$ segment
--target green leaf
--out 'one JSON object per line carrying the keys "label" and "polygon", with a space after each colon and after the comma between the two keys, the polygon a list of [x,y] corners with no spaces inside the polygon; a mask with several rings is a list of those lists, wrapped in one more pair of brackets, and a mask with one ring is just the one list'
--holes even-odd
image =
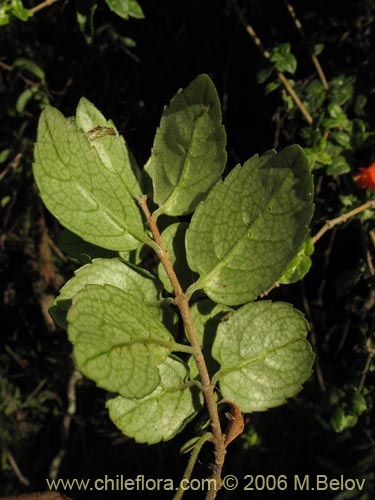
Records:
{"label": "green leaf", "polygon": [[12,151],[11,149],[3,149],[5,150],[0,151],[0,164],[3,163],[9,158]]}
{"label": "green leaf", "polygon": [[182,430],[189,421],[193,418],[200,406],[199,399],[192,388],[187,383],[188,373],[186,367],[181,361],[169,357],[159,368],[161,381],[158,386],[153,392],[142,399],[134,400],[119,397],[109,400],[106,404],[109,410],[109,416],[114,423],[125,435],[133,438],[138,442],[152,444],[171,439]]}
{"label": "green leaf", "polygon": [[221,175],[224,169],[226,161],[226,154],[225,149],[226,139],[225,130],[221,123],[221,113],[220,102],[212,80],[204,74],[197,77],[184,91],[180,91],[171,101],[168,107],[164,109],[159,128],[155,137],[151,156],[146,166],[146,170],[152,179],[154,188],[154,201],[160,206],[156,214],[182,215],[192,212],[198,203],[205,198],[207,193]]}
{"label": "green leaf", "polygon": [[76,260],[81,264],[87,264],[97,258],[114,258],[118,256],[117,252],[100,247],[84,241],[84,240],[75,234],[65,229],[59,234],[58,243],[59,247],[70,257]]}
{"label": "green leaf", "polygon": [[220,323],[212,352],[214,357],[222,366],[213,379],[220,382],[221,395],[237,404],[243,412],[263,411],[280,405],[300,391],[303,383],[309,378],[314,358],[310,344],[306,340],[308,325],[303,315],[289,304],[265,301],[247,304],[229,316],[228,321]]}
{"label": "green leaf", "polygon": [[[186,231],[188,227],[188,223],[176,223],[167,227],[162,233],[161,237],[168,254],[173,267],[181,285],[183,290],[184,290],[197,279],[197,275],[190,270],[187,264],[186,258],[185,239]],[[167,291],[171,293],[173,292],[173,288],[162,264],[158,264],[158,276]]]}
{"label": "green leaf", "polygon": [[313,55],[318,56],[321,54],[324,49],[324,44],[322,43],[317,43],[312,46],[312,51]]}
{"label": "green leaf", "polygon": [[343,156],[336,156],[328,167],[327,170],[327,174],[330,175],[339,175],[350,172],[351,170],[350,166],[346,160]]}
{"label": "green leaf", "polygon": [[194,303],[191,307],[191,313],[192,319],[196,332],[197,336],[202,347],[206,344],[211,346],[215,337],[217,328],[221,321],[226,321],[234,310],[231,308],[222,304],[218,304],[208,299],[204,299]]}
{"label": "green leaf", "polygon": [[22,0],[2,0],[0,4],[0,26],[5,25],[11,21],[12,16],[13,16],[23,21],[27,21],[33,14],[31,10],[24,8]]}
{"label": "green leaf", "polygon": [[287,284],[294,283],[302,279],[309,271],[311,267],[312,262],[310,257],[314,251],[314,246],[310,237],[303,244],[300,250],[296,256],[292,261],[286,270],[283,275],[278,281],[278,283],[283,284]]}
{"label": "green leaf", "polygon": [[274,70],[274,67],[267,60],[266,66],[261,69],[261,70],[257,72],[256,77],[258,83],[261,84],[265,83],[266,81],[271,75]]}
{"label": "green leaf", "polygon": [[352,99],[354,90],[354,84],[355,80],[353,77],[349,76],[340,75],[340,76],[330,81],[330,93],[332,101],[333,102],[341,106],[348,102],[348,101]]}
{"label": "green leaf", "polygon": [[25,108],[30,100],[31,100],[38,91],[38,88],[34,86],[35,87],[30,87],[26,89],[18,96],[16,104],[16,108],[17,112],[21,114],[24,112]]}
{"label": "green leaf", "polygon": [[78,128],[82,129],[86,135],[92,147],[94,147],[104,165],[110,170],[114,170],[119,173],[127,187],[128,191],[135,197],[142,196],[142,191],[139,182],[141,174],[138,166],[133,156],[127,146],[123,137],[120,136],[112,120],[107,120],[99,110],[86,98],[81,98],[78,105],[76,115],[76,121]]}
{"label": "green leaf", "polygon": [[[122,168],[116,163],[111,163],[112,155],[104,150],[99,152],[98,146],[93,147],[84,132],[78,129],[76,122],[72,119],[66,119],[57,109],[47,106],[42,113],[39,121],[37,141],[35,148],[34,176],[44,203],[61,224],[87,241],[111,250],[126,251],[136,248],[143,242],[149,241],[140,212],[132,193],[133,181],[128,179],[129,170],[126,165]],[[79,122],[83,121],[82,116],[79,112]]]}
{"label": "green leaf", "polygon": [[[217,304],[208,299],[205,299],[195,303],[191,307],[191,315],[195,330],[201,346],[206,362],[208,370],[211,375],[215,373],[219,367],[217,360],[213,359],[211,351],[213,342],[215,338],[218,326],[221,321],[226,321],[234,310],[231,308],[222,304]],[[188,363],[190,369],[191,377],[194,378],[198,375],[198,370],[193,357],[190,357]]]}
{"label": "green leaf", "polygon": [[361,94],[360,94],[356,96],[355,102],[353,108],[356,115],[359,116],[363,115],[363,113],[367,104],[367,98],[365,95]]}
{"label": "green leaf", "polygon": [[346,132],[336,132],[332,133],[332,138],[341,146],[346,149],[350,149],[350,139],[351,141],[350,135]]}
{"label": "green leaf", "polygon": [[160,301],[161,285],[151,274],[142,269],[123,262],[119,259],[99,258],[77,270],[74,277],[66,283],[54,301],[50,311],[56,323],[62,328],[67,328],[66,317],[68,310],[71,305],[73,297],[87,285],[103,285],[107,284],[118,288],[134,296],[139,302],[150,306],[150,313],[154,311],[156,315],[160,315],[161,311],[157,307]]}
{"label": "green leaf", "polygon": [[271,93],[276,90],[276,89],[280,87],[280,83],[278,82],[271,82],[267,84],[265,90],[265,94],[267,95]]}
{"label": "green leaf", "polygon": [[80,30],[83,34],[87,43],[91,44],[93,40],[95,31],[94,28],[94,17],[97,7],[98,7],[97,0],[77,0],[76,14],[77,20]]}
{"label": "green leaf", "polygon": [[160,382],[158,366],[164,362],[172,350],[174,343],[173,338],[149,307],[133,295],[111,285],[88,285],[74,296],[72,305],[68,313],[68,336],[74,347],[73,353],[77,366],[83,374],[95,381],[98,386],[127,398],[141,398],[152,392]]}
{"label": "green leaf", "polygon": [[16,68],[21,70],[25,70],[32,75],[38,78],[41,82],[45,82],[45,73],[43,69],[37,64],[33,61],[25,58],[19,58],[14,61],[13,65],[13,68]]}
{"label": "green leaf", "polygon": [[105,0],[109,8],[119,16],[126,20],[132,17],[139,19],[143,19],[145,17],[141,7],[136,0]]}
{"label": "green leaf", "polygon": [[307,234],[307,227],[311,218],[313,209],[312,201],[313,183],[306,159],[301,148],[292,145],[278,154],[270,152],[261,157],[255,156],[246,162],[243,167],[237,166],[227,177],[224,182],[219,181],[204,202],[200,204],[194,214],[186,236],[187,257],[190,268],[200,274],[200,279],[188,289],[188,294],[202,288],[213,301],[230,305],[238,305],[252,300],[269,288],[279,279],[299,250]]}
{"label": "green leaf", "polygon": [[282,72],[287,72],[293,74],[295,73],[297,66],[297,61],[295,57],[291,52],[291,47],[289,43],[283,43],[274,48],[270,59],[275,65],[277,71]]}

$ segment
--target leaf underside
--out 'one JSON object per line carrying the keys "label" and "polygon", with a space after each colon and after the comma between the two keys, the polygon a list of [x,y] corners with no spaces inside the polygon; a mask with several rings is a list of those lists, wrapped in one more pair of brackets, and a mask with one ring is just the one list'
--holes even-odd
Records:
{"label": "leaf underside", "polygon": [[196,389],[189,387],[186,382],[188,371],[183,363],[173,358],[169,357],[159,368],[161,380],[157,388],[150,394],[142,399],[135,400],[118,397],[107,401],[110,418],[123,433],[141,443],[151,444],[172,439],[194,416],[201,405],[195,393]]}
{"label": "leaf underside", "polygon": [[112,392],[116,392],[127,398],[141,398],[152,392],[160,382],[158,365],[164,362],[171,351],[174,344],[173,338],[164,326],[147,305],[140,302],[138,298],[110,285],[88,285],[74,296],[72,305],[68,313],[68,338],[73,344],[75,361],[82,373],[96,382],[98,386]]}
{"label": "leaf underside", "polygon": [[[123,251],[132,250],[148,239],[139,209],[132,193],[133,180],[127,185],[129,169],[125,168],[121,170],[118,163],[111,161],[111,154],[102,153],[92,146],[87,136],[77,125],[75,119],[66,119],[57,109],[47,106],[43,111],[39,121],[37,142],[35,148],[34,176],[44,203],[61,224],[90,243],[112,250]],[[97,141],[108,141],[108,136],[96,138]]]}
{"label": "leaf underside", "polygon": [[56,323],[62,328],[67,328],[66,317],[68,310],[71,305],[73,297],[87,285],[112,285],[136,297],[140,302],[150,306],[150,311],[160,316],[161,310],[157,307],[160,301],[161,285],[153,276],[142,269],[130,265],[116,258],[112,259],[94,259],[91,263],[81,267],[75,272],[75,276],[64,285],[59,294],[54,301],[50,311]]}
{"label": "leaf underside", "polygon": [[297,146],[291,146],[276,154],[271,152],[260,157],[256,156],[247,161],[243,166],[237,166],[224,181],[218,181],[205,200],[196,209],[186,236],[186,251],[189,267],[200,274],[200,279],[189,289],[188,294],[201,288],[215,302],[231,305],[238,305],[251,301],[273,285],[283,273],[300,248],[306,236],[313,209],[312,200],[312,177],[302,150]]}
{"label": "leaf underside", "polygon": [[153,180],[154,192],[154,200],[159,206],[158,212],[176,216],[191,213],[199,201],[201,201],[223,172],[226,161],[226,137],[224,128],[221,123],[221,111],[220,102],[214,84],[208,76],[203,74],[197,77],[185,90],[178,93],[164,110],[155,138],[151,156],[146,166],[146,170]]}
{"label": "leaf underside", "polygon": [[302,313],[295,309],[288,303],[263,301],[245,305],[230,315],[227,321],[220,323],[212,350],[213,357],[222,365],[214,378],[219,381],[221,392],[224,398],[233,401],[244,412],[263,411],[282,404],[300,391],[302,384],[309,378],[314,358],[310,345],[306,339],[308,325]]}

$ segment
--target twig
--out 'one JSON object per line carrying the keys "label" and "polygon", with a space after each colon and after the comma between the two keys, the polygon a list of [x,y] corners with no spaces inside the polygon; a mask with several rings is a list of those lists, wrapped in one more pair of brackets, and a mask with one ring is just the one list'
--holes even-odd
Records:
{"label": "twig", "polygon": [[60,0],[44,0],[44,1],[30,9],[30,10],[33,14],[55,3]]}
{"label": "twig", "polygon": [[323,263],[321,267],[321,274],[322,276],[320,284],[318,288],[317,297],[317,302],[320,307],[323,307],[323,296],[327,281],[327,270],[330,262],[332,251],[333,246],[335,241],[337,230],[336,226],[332,231],[330,236],[328,245],[323,254],[324,258]]}
{"label": "twig", "polygon": [[[266,49],[252,26],[248,22],[239,8],[236,1],[234,1],[234,8],[239,19],[241,23],[254,42],[257,47],[265,59],[269,60],[272,54]],[[277,75],[279,79],[284,86],[286,90],[292,98],[306,120],[310,125],[314,122],[312,117],[294,90],[291,86],[288,80],[282,72],[277,71]]]}
{"label": "twig", "polygon": [[[302,38],[305,38],[305,35],[302,24],[298,18],[294,9],[290,2],[288,0],[284,0],[288,11],[292,18],[294,22],[296,27],[300,34]],[[310,50],[309,50],[311,58],[324,87],[328,90],[329,88],[328,82],[326,78],[317,56]]]}
{"label": "twig", "polygon": [[215,449],[215,463],[212,477],[216,486],[208,491],[206,500],[213,500],[221,486],[221,473],[223,466],[226,452],[225,445],[225,435],[222,431],[219,416],[218,409],[216,404],[213,384],[211,382],[207,367],[193,323],[189,306],[189,298],[183,291],[164,246],[157,224],[156,219],[151,213],[147,204],[147,196],[142,196],[138,202],[156,244],[155,251],[166,272],[173,287],[175,295],[175,303],[179,310],[183,321],[187,337],[193,349],[193,357],[198,368],[202,385],[202,390],[210,417],[213,436],[213,442]]}
{"label": "twig", "polygon": [[375,208],[375,200],[371,200],[350,211],[335,218],[330,220],[327,220],[323,227],[320,229],[316,235],[312,237],[312,243],[315,245],[318,240],[328,231],[334,227],[345,222],[352,217],[366,210]]}
{"label": "twig", "polygon": [[212,440],[212,433],[206,433],[199,439],[194,448],[192,452],[181,482],[178,490],[176,494],[173,498],[173,500],[181,500],[186,490],[185,487],[189,482],[192,473],[199,454],[204,444],[208,441]]}
{"label": "twig", "polygon": [[372,346],[371,340],[372,339],[368,338],[366,344],[366,349],[368,353],[368,355],[365,366],[364,370],[363,370],[361,379],[358,388],[358,392],[362,392],[365,382],[367,376],[369,372],[372,360],[375,356],[375,350]]}
{"label": "twig", "polygon": [[315,355],[315,364],[317,379],[322,392],[326,392],[326,387],[324,379],[323,373],[320,362],[320,357],[319,355],[317,339],[313,322],[312,321],[312,317],[310,308],[309,303],[307,299],[304,287],[303,282],[301,283],[302,293],[302,297],[305,313],[310,325],[310,336]]}
{"label": "twig", "polygon": [[17,153],[15,157],[9,162],[2,172],[0,172],[0,181],[6,176],[8,172],[12,170],[15,171],[18,166],[22,158],[23,154],[21,153]]}
{"label": "twig", "polygon": [[29,486],[30,485],[30,481],[23,475],[19,468],[17,463],[14,458],[11,452],[6,448],[3,449],[3,450],[8,461],[12,469],[20,483],[25,486]]}
{"label": "twig", "polygon": [[62,425],[61,442],[61,448],[55,457],[52,461],[49,470],[49,479],[57,479],[61,463],[65,455],[66,451],[66,445],[69,434],[72,419],[76,411],[76,384],[82,379],[82,375],[78,370],[74,370],[69,380],[68,384],[67,393],[68,405],[65,416],[64,416]]}
{"label": "twig", "polygon": [[[27,85],[32,87],[36,87],[40,86],[40,81],[34,81],[26,77],[19,71],[17,71],[17,76]],[[0,68],[10,72],[14,69],[14,67],[5,63],[1,61],[0,62]]]}

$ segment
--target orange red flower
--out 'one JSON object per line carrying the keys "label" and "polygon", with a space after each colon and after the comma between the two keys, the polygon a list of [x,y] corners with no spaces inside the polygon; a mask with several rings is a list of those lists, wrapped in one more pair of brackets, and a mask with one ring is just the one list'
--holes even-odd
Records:
{"label": "orange red flower", "polygon": [[375,190],[375,161],[368,167],[359,167],[359,173],[353,176],[353,179],[361,189]]}

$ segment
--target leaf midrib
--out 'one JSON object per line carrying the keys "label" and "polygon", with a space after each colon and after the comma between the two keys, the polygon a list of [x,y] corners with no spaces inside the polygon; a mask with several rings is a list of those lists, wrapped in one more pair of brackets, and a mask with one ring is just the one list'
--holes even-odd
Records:
{"label": "leaf midrib", "polygon": [[[60,182],[66,182],[74,184],[81,190],[88,195],[88,198],[92,200],[99,207],[91,212],[101,210],[122,230],[122,234],[129,234],[139,241],[146,242],[147,238],[140,239],[139,234],[138,236],[132,231],[124,227],[119,218],[109,209],[104,206],[96,197],[92,192],[87,190],[87,188],[83,187],[81,183],[72,176],[70,168],[68,166],[69,179],[63,180],[59,179]],[[82,131],[82,136],[88,141],[90,148],[95,150],[101,166],[112,175],[119,180],[129,195],[133,198],[124,181],[117,171],[113,169],[108,169],[103,162],[99,153],[97,152],[95,147],[91,145],[84,131]],[[56,146],[48,118],[46,118],[46,128],[55,152],[61,163],[66,167],[67,162],[62,158]],[[75,124],[77,135],[81,132]],[[121,204],[122,208],[126,208]],[[67,133],[70,133],[69,129]]]}
{"label": "leaf midrib", "polygon": [[239,371],[248,366],[259,361],[263,361],[268,357],[277,352],[283,350],[296,343],[302,341],[307,344],[306,336],[302,335],[301,337],[295,338],[282,345],[276,347],[267,351],[263,350],[263,351],[255,355],[250,358],[246,358],[242,361],[235,364],[229,366],[224,369],[220,369],[213,377],[213,383],[228,374],[234,372]]}
{"label": "leaf midrib", "polygon": [[185,180],[188,168],[188,163],[189,165],[191,160],[190,153],[196,132],[197,127],[199,120],[205,116],[201,113],[194,121],[193,129],[189,143],[189,145],[185,156],[184,165],[179,176],[178,182],[173,188],[168,197],[162,205],[155,211],[159,214],[165,213],[174,203],[176,199],[179,188],[180,189],[183,182]]}

